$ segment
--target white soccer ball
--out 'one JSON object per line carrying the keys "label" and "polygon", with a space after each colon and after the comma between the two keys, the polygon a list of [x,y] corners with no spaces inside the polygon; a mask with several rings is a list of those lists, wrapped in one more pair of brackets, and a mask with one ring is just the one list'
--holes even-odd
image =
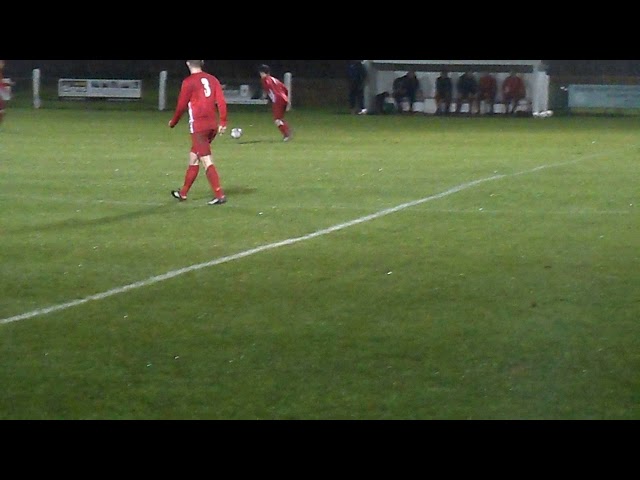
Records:
{"label": "white soccer ball", "polygon": [[235,139],[239,139],[242,135],[243,134],[243,130],[240,128],[236,128],[238,127],[231,129],[231,137]]}

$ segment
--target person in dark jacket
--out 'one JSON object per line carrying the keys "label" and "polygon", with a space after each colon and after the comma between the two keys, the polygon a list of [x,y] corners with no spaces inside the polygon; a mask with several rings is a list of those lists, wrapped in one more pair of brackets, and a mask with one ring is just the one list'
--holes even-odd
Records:
{"label": "person in dark jacket", "polygon": [[366,112],[364,98],[364,91],[367,74],[366,69],[361,60],[351,60],[347,68],[348,84],[348,98],[350,110],[352,114],[365,114]]}
{"label": "person in dark jacket", "polygon": [[393,96],[396,106],[398,112],[403,113],[402,103],[406,100],[409,104],[409,112],[413,114],[413,106],[416,101],[417,95],[420,88],[420,84],[415,71],[411,70],[404,75],[395,79],[393,83]]}
{"label": "person in dark jacket", "polygon": [[478,83],[473,73],[469,71],[467,71],[460,76],[457,83],[456,113],[460,113],[461,111],[462,104],[467,103],[469,106],[469,114],[473,113],[474,107],[477,103]]}
{"label": "person in dark jacket", "polygon": [[453,88],[453,84],[450,76],[447,70],[443,70],[440,75],[436,80],[436,91],[435,95],[436,107],[436,115],[446,114],[447,115],[450,113],[452,100]]}

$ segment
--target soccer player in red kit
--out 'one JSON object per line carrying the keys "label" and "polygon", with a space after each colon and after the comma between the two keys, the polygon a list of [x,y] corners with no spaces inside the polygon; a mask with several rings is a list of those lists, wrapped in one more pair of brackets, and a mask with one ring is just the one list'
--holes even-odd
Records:
{"label": "soccer player in red kit", "polygon": [[13,84],[13,82],[9,82],[8,80],[4,79],[3,72],[5,64],[5,60],[0,60],[0,124],[2,123],[5,113],[5,102],[10,96],[10,88]]}
{"label": "soccer player in red kit", "polygon": [[480,110],[484,101],[486,107],[488,105],[488,114],[494,114],[494,106],[496,101],[497,91],[497,80],[491,73],[485,72],[480,77],[478,84],[478,103],[479,113],[483,113]]}
{"label": "soccer player in red kit", "polygon": [[211,144],[218,133],[223,134],[227,127],[227,103],[219,80],[214,76],[203,71],[204,60],[187,60],[186,64],[191,74],[183,80],[174,115],[168,124],[170,128],[174,128],[184,114],[188,111],[189,123],[189,130],[191,137],[191,147],[189,155],[189,162],[183,185],[180,190],[171,191],[172,196],[181,201],[186,200],[189,190],[197,178],[201,164],[204,169],[206,177],[214,193],[214,198],[207,203],[211,205],[221,205],[227,202],[220,180],[218,172],[213,162]]}
{"label": "soccer player in red kit", "polygon": [[506,108],[506,113],[515,114],[520,100],[526,99],[526,87],[523,79],[513,70],[508,77],[503,81],[502,88],[503,98]]}
{"label": "soccer player in red kit", "polygon": [[289,98],[289,93],[287,88],[283,82],[271,75],[271,71],[269,66],[264,64],[259,67],[259,74],[261,78],[261,84],[264,91],[268,97],[272,105],[273,118],[275,124],[282,134],[285,142],[289,141],[291,137],[290,127],[284,118],[287,110]]}

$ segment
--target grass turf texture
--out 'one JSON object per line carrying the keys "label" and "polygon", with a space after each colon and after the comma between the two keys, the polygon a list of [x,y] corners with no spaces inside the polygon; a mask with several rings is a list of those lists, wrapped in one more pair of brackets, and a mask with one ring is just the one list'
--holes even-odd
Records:
{"label": "grass turf texture", "polygon": [[[230,125],[245,129],[240,141],[225,135],[214,142],[215,159],[230,203],[218,208],[205,205],[212,194],[202,171],[186,203],[176,202],[168,193],[183,182],[189,141],[184,120],[173,131],[166,126],[172,112],[143,111],[127,105],[104,109],[76,108],[35,110],[10,106],[0,130],[1,261],[0,266],[0,419],[640,419],[640,228],[638,191],[640,139],[640,118],[445,118],[414,116],[352,116],[328,110],[294,109],[287,116],[296,132],[292,143],[283,143],[266,107],[230,107]],[[6,320],[137,283],[141,286],[59,310],[13,321]],[[268,249],[158,281],[154,277],[269,245]],[[379,212],[422,199],[426,201],[383,215]],[[338,225],[343,227],[308,239],[299,238]],[[272,246],[287,239],[301,239],[288,245]]]}

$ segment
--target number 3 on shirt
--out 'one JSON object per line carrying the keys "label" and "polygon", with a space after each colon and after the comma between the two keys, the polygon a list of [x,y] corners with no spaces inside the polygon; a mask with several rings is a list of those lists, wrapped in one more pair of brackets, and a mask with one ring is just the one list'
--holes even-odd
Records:
{"label": "number 3 on shirt", "polygon": [[210,97],[211,95],[211,90],[210,85],[208,79],[202,77],[201,82],[204,88],[205,97]]}

